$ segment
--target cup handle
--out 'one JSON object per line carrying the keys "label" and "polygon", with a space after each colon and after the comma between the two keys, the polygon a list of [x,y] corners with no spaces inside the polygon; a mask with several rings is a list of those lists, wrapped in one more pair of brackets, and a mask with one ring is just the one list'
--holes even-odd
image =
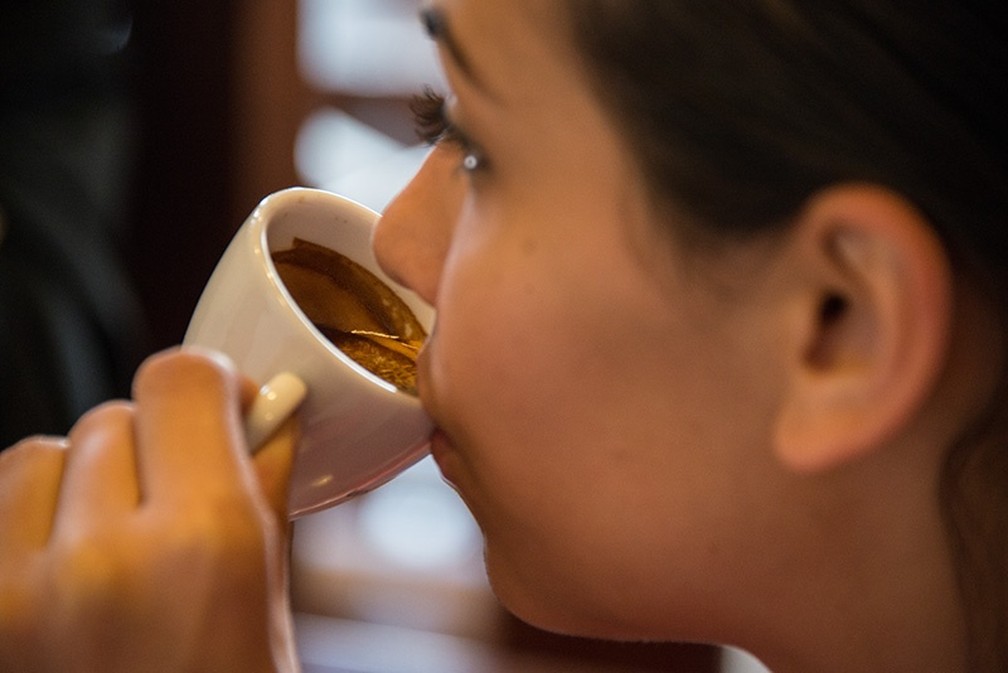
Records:
{"label": "cup handle", "polygon": [[281,372],[272,378],[262,386],[247,413],[244,421],[246,438],[250,453],[254,455],[279,427],[299,406],[307,394],[307,387],[299,377],[289,372]]}

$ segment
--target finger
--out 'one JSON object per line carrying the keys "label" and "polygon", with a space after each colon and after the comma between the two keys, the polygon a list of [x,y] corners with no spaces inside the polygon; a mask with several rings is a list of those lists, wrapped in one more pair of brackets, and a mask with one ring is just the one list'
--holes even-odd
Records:
{"label": "finger", "polygon": [[84,415],[70,431],[59,509],[56,515],[54,534],[58,535],[65,531],[92,530],[97,525],[108,525],[123,515],[135,510],[140,497],[137,479],[134,447],[132,406],[125,402],[111,402],[96,408]]}
{"label": "finger", "polygon": [[142,365],[134,380],[135,426],[138,468],[145,498],[197,501],[210,495],[245,490],[251,475],[244,455],[247,451],[241,429],[240,412],[242,386],[236,373],[222,359],[189,350],[176,350],[153,356]]}
{"label": "finger", "polygon": [[48,542],[59,495],[66,443],[64,439],[36,437],[24,440],[0,453],[0,542],[0,556],[41,548]]}
{"label": "finger", "polygon": [[268,503],[275,515],[281,530],[286,530],[288,523],[288,506],[289,484],[297,442],[299,438],[299,430],[296,419],[292,417],[283,423],[274,435],[262,445],[253,462],[259,484]]}

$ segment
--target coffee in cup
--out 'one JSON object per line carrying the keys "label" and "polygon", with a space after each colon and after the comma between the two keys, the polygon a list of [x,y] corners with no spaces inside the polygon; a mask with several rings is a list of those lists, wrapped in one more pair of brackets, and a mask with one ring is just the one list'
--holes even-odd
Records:
{"label": "coffee in cup", "polygon": [[271,252],[272,258],[281,279],[295,301],[320,332],[341,350],[371,372],[406,392],[416,394],[416,355],[426,336],[425,330],[407,304],[374,274],[348,257],[321,245],[295,237],[291,248]]}

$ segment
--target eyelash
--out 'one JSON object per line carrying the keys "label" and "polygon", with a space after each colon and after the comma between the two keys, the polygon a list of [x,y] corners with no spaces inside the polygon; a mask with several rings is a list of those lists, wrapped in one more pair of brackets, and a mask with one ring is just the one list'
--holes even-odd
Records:
{"label": "eyelash", "polygon": [[432,146],[447,142],[457,147],[463,154],[459,169],[470,174],[485,170],[487,164],[483,151],[476,145],[454,124],[449,120],[445,112],[445,98],[426,87],[423,92],[414,96],[410,104],[410,110],[413,115],[416,132],[420,139]]}

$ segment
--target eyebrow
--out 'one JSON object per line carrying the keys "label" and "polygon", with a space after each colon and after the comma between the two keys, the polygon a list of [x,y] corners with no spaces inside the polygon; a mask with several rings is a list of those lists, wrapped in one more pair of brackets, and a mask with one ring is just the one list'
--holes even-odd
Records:
{"label": "eyebrow", "polygon": [[487,93],[487,89],[481,79],[473,69],[469,60],[465,53],[461,48],[450,28],[448,20],[443,11],[436,7],[429,6],[422,9],[419,14],[420,19],[428,36],[437,43],[443,45],[448,54],[462,72],[480,89]]}

